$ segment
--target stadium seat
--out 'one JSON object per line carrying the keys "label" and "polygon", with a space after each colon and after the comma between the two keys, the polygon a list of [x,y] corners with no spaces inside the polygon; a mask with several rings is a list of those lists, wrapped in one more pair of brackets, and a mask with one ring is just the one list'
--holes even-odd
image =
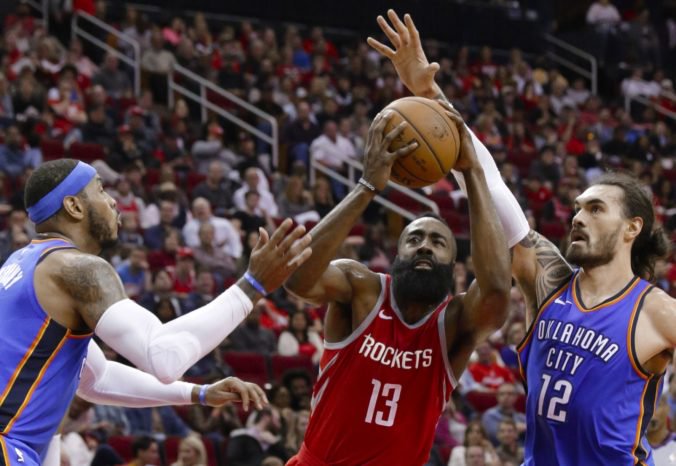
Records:
{"label": "stadium seat", "polygon": [[46,138],[41,140],[40,145],[44,161],[54,160],[57,159],[65,157],[65,149],[62,141],[58,139],[50,139]]}
{"label": "stadium seat", "polygon": [[466,399],[467,403],[471,405],[478,412],[482,413],[488,409],[493,407],[497,405],[497,399],[495,394],[491,393],[475,391],[471,391],[466,394]]}
{"label": "stadium seat", "polygon": [[267,362],[265,358],[262,354],[250,352],[223,352],[223,359],[233,370],[236,376],[246,381],[262,385],[266,384],[269,380],[267,366]]}
{"label": "stadium seat", "polygon": [[112,436],[108,438],[108,443],[127,463],[133,459],[132,444],[135,438],[131,436]]}
{"label": "stadium seat", "polygon": [[85,162],[90,163],[96,160],[104,160],[106,157],[103,146],[99,144],[74,142],[70,145],[69,152],[70,157]]}
{"label": "stadium seat", "polygon": [[293,369],[302,369],[307,371],[312,377],[314,381],[316,377],[316,370],[310,358],[306,355],[290,356],[273,355],[271,358],[272,369],[272,373],[274,380],[279,381],[281,380],[283,374],[287,371]]}

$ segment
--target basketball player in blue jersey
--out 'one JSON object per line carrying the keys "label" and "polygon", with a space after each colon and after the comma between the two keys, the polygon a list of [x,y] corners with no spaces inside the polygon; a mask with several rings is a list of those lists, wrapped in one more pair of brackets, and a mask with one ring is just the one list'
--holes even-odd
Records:
{"label": "basketball player in blue jersey", "polygon": [[[528,304],[527,322],[529,330],[519,349],[519,360],[528,388],[525,466],[606,466],[653,465],[651,451],[644,435],[660,393],[664,371],[671,360],[676,342],[676,301],[650,283],[656,259],[667,254],[668,243],[663,231],[655,225],[655,217],[650,199],[636,180],[625,175],[607,174],[598,179],[576,199],[569,246],[564,257],[552,243],[530,228],[516,200],[504,183],[490,154],[482,143],[472,134],[476,152],[486,175],[492,198],[513,252],[512,272]],[[440,65],[428,62],[422,49],[418,32],[408,14],[403,21],[390,9],[388,15],[392,26],[381,16],[377,21],[395,49],[369,38],[367,43],[392,61],[402,81],[415,95],[435,99],[452,108],[433,78]],[[460,185],[464,189],[462,174],[453,172]]]}
{"label": "basketball player in blue jersey", "polygon": [[[110,264],[95,255],[116,241],[119,218],[115,202],[104,190],[95,170],[86,164],[69,158],[45,163],[37,168],[26,184],[25,201],[30,218],[36,225],[37,239],[11,255],[0,270],[0,339],[3,343],[0,359],[0,465],[42,465],[48,445],[79,385],[80,394],[92,401],[114,401],[118,404],[136,406],[197,402],[218,405],[234,398],[251,399],[259,406],[265,398],[260,388],[235,381],[223,382],[213,386],[196,386],[175,382],[187,369],[213,349],[246,317],[261,296],[278,287],[312,252],[307,246],[312,241],[301,226],[289,233],[292,222],[287,219],[270,237],[261,229],[261,238],[252,253],[248,271],[238,282],[205,306],[163,325],[154,315],[127,298],[117,274]],[[107,362],[99,349],[91,340],[93,333],[148,375]]]}

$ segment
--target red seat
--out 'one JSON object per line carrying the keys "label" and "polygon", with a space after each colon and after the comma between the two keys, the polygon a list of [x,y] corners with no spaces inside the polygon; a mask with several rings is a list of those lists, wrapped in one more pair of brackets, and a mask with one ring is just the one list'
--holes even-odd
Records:
{"label": "red seat", "polygon": [[454,235],[459,238],[469,238],[469,216],[459,213],[454,210],[449,211],[445,209],[441,214],[451,229]]}
{"label": "red seat", "polygon": [[43,157],[45,161],[53,160],[63,158],[65,155],[65,149],[62,141],[58,139],[50,139],[46,138],[41,140],[40,145],[41,150]]}
{"label": "red seat", "polygon": [[568,233],[567,229],[565,224],[559,221],[542,221],[539,226],[538,232],[550,240],[555,244],[559,243]]}
{"label": "red seat", "polygon": [[471,391],[466,394],[466,401],[478,412],[482,413],[488,409],[493,407],[497,405],[497,399],[495,394],[491,393],[475,391]]}
{"label": "red seat", "polygon": [[206,179],[206,175],[196,172],[190,172],[188,174],[186,184],[186,190],[188,195],[191,196],[193,189],[202,182]]}
{"label": "red seat", "polygon": [[228,365],[232,368],[236,376],[248,382],[252,382],[260,385],[264,385],[269,381],[266,359],[262,354],[250,352],[225,352],[222,357]]}
{"label": "red seat", "polygon": [[74,142],[69,149],[70,156],[75,159],[90,163],[96,160],[104,160],[106,156],[103,146],[99,144]]}
{"label": "red seat", "polygon": [[134,440],[134,437],[128,436],[112,436],[108,438],[108,443],[127,463],[133,459],[132,444]]}
{"label": "red seat", "polygon": [[393,189],[387,194],[387,199],[395,204],[400,207],[413,213],[420,213],[429,210],[428,207],[420,203],[411,197],[405,194]]}
{"label": "red seat", "polygon": [[271,357],[272,371],[273,378],[278,381],[281,381],[282,375],[289,370],[294,369],[302,369],[307,371],[312,377],[314,381],[316,374],[316,372],[313,364],[311,358],[305,355],[289,356],[274,355]]}
{"label": "red seat", "polygon": [[440,192],[434,193],[428,197],[435,202],[439,206],[440,211],[445,210],[453,210],[456,208],[455,204],[450,196],[445,192]]}

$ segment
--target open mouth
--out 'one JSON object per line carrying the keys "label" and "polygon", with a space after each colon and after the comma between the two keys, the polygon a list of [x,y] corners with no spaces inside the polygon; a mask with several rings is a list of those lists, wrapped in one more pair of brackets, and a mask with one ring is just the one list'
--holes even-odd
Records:
{"label": "open mouth", "polygon": [[418,269],[431,270],[433,267],[432,261],[428,259],[419,259],[414,262],[414,269]]}
{"label": "open mouth", "polygon": [[586,235],[580,231],[572,231],[570,235],[571,240],[571,244],[577,242],[586,242],[588,239]]}

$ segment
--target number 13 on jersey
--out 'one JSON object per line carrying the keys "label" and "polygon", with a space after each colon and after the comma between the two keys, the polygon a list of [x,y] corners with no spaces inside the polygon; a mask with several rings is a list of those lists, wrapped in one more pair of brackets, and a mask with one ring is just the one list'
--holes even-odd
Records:
{"label": "number 13 on jersey", "polygon": [[[402,385],[388,383],[382,384],[381,380],[372,379],[373,388],[365,419],[365,422],[370,424],[374,422],[375,415],[375,424],[382,426],[389,427],[393,426],[401,393]],[[376,404],[381,397],[387,409],[383,410],[376,410]]]}

